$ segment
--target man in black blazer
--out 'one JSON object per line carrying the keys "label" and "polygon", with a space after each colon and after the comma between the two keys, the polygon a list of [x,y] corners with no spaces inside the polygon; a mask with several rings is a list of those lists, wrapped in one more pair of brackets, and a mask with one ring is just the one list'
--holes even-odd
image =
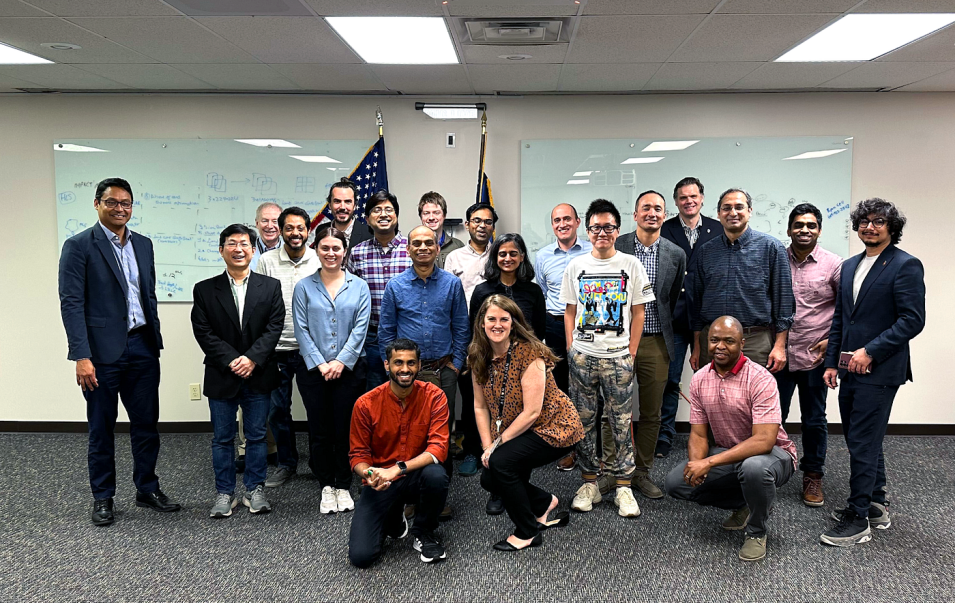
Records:
{"label": "man in black blazer", "polygon": [[[327,197],[328,210],[333,217],[332,226],[344,233],[348,240],[348,252],[360,243],[372,238],[373,234],[369,226],[359,220],[356,211],[358,192],[357,184],[344,177],[332,184]],[[318,226],[324,218],[320,212],[314,218],[310,228],[309,243],[312,248],[316,248],[315,235]]]}
{"label": "man in black blazer", "polygon": [[[660,232],[663,238],[674,243],[682,249],[686,257],[685,283],[692,282],[692,261],[695,252],[704,243],[719,236],[723,229],[719,221],[702,215],[701,211],[704,201],[704,186],[696,177],[685,177],[674,186],[673,198],[678,210],[678,215],[664,222]],[[669,368],[668,381],[664,394],[660,430],[656,447],[656,456],[661,459],[669,454],[675,432],[675,420],[679,404],[680,383],[686,359],[687,347],[692,345],[693,335],[689,322],[688,297],[682,289],[673,314],[673,336],[674,350]]]}
{"label": "man in black blazer", "polygon": [[59,265],[59,290],[61,313],[69,344],[68,358],[76,362],[76,380],[86,398],[89,435],[88,462],[91,488],[94,499],[92,522],[103,527],[114,523],[113,500],[116,487],[113,434],[117,417],[119,394],[130,420],[130,438],[134,464],[133,477],[137,490],[136,505],[164,512],[178,511],[181,506],[170,501],[160,489],[155,470],[160,444],[157,426],[159,414],[160,351],[162,347],[155,289],[156,278],[152,243],[147,237],[130,231],[126,225],[132,216],[133,196],[129,182],[119,178],[109,178],[97,184],[93,205],[100,217],[97,224],[67,240],[63,248]]}
{"label": "man in black blazer", "polygon": [[824,380],[831,389],[839,386],[839,403],[843,429],[850,457],[850,493],[846,508],[832,513],[839,523],[820,537],[823,543],[838,546],[850,546],[871,540],[870,528],[887,529],[891,524],[887,509],[885,468],[882,445],[895,395],[902,384],[912,379],[909,341],[921,332],[925,323],[925,297],[924,270],[921,261],[897,247],[906,221],[893,204],[877,197],[861,202],[851,214],[852,227],[866,247],[865,252],[846,260],[842,265],[841,278],[826,356]]}
{"label": "man in black blazer", "polygon": [[285,310],[280,281],[251,271],[249,267],[255,243],[255,233],[244,225],[234,224],[221,231],[218,249],[226,264],[226,272],[194,285],[192,319],[194,336],[205,354],[204,391],[209,400],[211,420],[214,432],[212,444],[213,464],[217,494],[209,516],[216,518],[229,517],[238,501],[234,496],[236,481],[233,446],[236,434],[236,415],[239,407],[243,410],[246,441],[245,493],[241,501],[253,514],[270,512],[271,506],[264,493],[267,465],[266,428],[272,391],[280,382],[275,350],[285,322]]}

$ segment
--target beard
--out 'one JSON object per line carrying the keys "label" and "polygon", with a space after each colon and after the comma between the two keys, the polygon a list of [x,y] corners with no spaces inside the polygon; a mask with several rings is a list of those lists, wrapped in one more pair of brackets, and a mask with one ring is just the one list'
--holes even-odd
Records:
{"label": "beard", "polygon": [[[388,370],[388,375],[390,380],[397,386],[401,388],[410,387],[403,384],[399,381],[398,376]],[[412,377],[411,384],[413,385],[415,379],[418,373],[412,373]]]}

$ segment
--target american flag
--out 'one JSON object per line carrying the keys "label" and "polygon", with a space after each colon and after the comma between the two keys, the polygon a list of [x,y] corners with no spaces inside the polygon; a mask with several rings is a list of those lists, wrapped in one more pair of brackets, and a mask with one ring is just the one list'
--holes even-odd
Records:
{"label": "american flag", "polygon": [[[355,216],[359,224],[366,224],[366,218],[364,209],[366,201],[373,195],[381,190],[388,190],[388,184],[385,155],[385,139],[381,135],[378,140],[369,148],[362,159],[348,177],[356,186],[358,190],[356,199]],[[326,220],[330,221],[334,219],[328,203],[322,209],[315,217],[312,222],[312,230]]]}

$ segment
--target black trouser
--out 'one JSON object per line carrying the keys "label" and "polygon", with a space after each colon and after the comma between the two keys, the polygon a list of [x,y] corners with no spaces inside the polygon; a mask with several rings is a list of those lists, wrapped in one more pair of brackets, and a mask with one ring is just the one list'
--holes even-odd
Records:
{"label": "black trouser", "polygon": [[303,365],[297,376],[308,420],[310,453],[309,466],[318,479],[321,487],[331,486],[340,489],[349,489],[352,479],[349,461],[349,442],[352,410],[357,399],[364,393],[367,377],[367,361],[360,357],[352,370],[344,368],[339,378],[327,382],[317,368],[309,372]]}
{"label": "black trouser", "polygon": [[822,379],[826,368],[821,363],[818,367],[803,371],[790,371],[788,365],[775,374],[780,397],[783,424],[787,422],[794,392],[798,385],[801,418],[803,453],[799,468],[804,472],[824,473],[824,465],[827,449],[828,427],[826,413],[826,402],[828,389]]}
{"label": "black trouser", "polygon": [[569,370],[567,360],[567,356],[566,339],[564,327],[563,315],[558,316],[547,313],[545,337],[547,344],[555,355],[560,359],[554,368],[553,372],[557,386],[563,393],[569,393]]}
{"label": "black trouser", "polygon": [[348,553],[350,562],[357,567],[364,568],[374,563],[381,555],[386,528],[399,525],[403,520],[403,509],[405,504],[415,504],[416,508],[411,533],[416,536],[436,530],[439,515],[446,503],[448,488],[448,477],[442,465],[432,464],[395,481],[386,490],[377,491],[368,486],[363,487],[353,515],[350,532]]}
{"label": "black trouser", "polygon": [[516,438],[500,445],[490,456],[488,466],[482,473],[481,484],[484,489],[500,497],[509,516],[516,526],[514,535],[521,539],[533,539],[538,533],[537,518],[546,512],[552,500],[552,494],[528,482],[533,469],[550,463],[568,454],[573,447],[559,448],[553,447],[530,429]]}
{"label": "black trouser", "polygon": [[469,371],[458,377],[458,386],[461,393],[462,402],[461,417],[463,436],[464,434],[463,449],[465,455],[472,455],[479,458],[483,452],[480,436],[476,424],[476,420],[474,406],[474,395],[472,377],[471,371]]}

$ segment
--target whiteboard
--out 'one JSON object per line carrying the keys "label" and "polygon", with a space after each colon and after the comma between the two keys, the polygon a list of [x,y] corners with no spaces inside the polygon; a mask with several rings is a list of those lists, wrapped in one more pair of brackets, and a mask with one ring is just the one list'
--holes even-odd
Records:
{"label": "whiteboard", "polygon": [[[127,226],[153,240],[157,275],[157,294],[159,301],[192,301],[193,284],[223,271],[225,265],[218,253],[218,234],[231,223],[254,224],[256,207],[269,200],[283,207],[296,205],[313,215],[322,209],[331,184],[351,172],[373,140],[346,140],[334,141],[290,140],[301,148],[259,147],[230,140],[169,139],[163,140],[107,139],[89,140],[54,140],[58,243],[60,248],[69,237],[95,224],[98,218],[93,205],[96,183],[107,177],[121,177],[130,182],[134,198],[133,216]],[[290,156],[323,156],[334,162],[303,162]],[[81,152],[65,150],[79,147],[99,150]]]}
{"label": "whiteboard", "polygon": [[[521,140],[521,231],[533,256],[539,249],[555,240],[549,220],[551,208],[560,203],[570,203],[578,210],[582,223],[579,235],[586,240],[584,215],[590,202],[598,198],[610,199],[622,214],[621,234],[634,231],[633,213],[637,195],[651,189],[661,192],[667,202],[667,219],[678,214],[672,197],[675,184],[686,176],[695,176],[704,184],[705,196],[702,214],[717,219],[717,204],[720,194],[731,187],[744,189],[754,197],[750,227],[774,236],[787,245],[791,242],[786,234],[789,214],[796,205],[805,202],[814,204],[823,213],[823,229],[819,242],[825,248],[843,257],[848,257],[850,227],[852,138],[847,136],[807,136],[803,137],[701,138],[682,150],[644,151],[654,142],[693,141],[685,138],[556,140]],[[791,158],[819,151],[825,155],[801,160]]]}

